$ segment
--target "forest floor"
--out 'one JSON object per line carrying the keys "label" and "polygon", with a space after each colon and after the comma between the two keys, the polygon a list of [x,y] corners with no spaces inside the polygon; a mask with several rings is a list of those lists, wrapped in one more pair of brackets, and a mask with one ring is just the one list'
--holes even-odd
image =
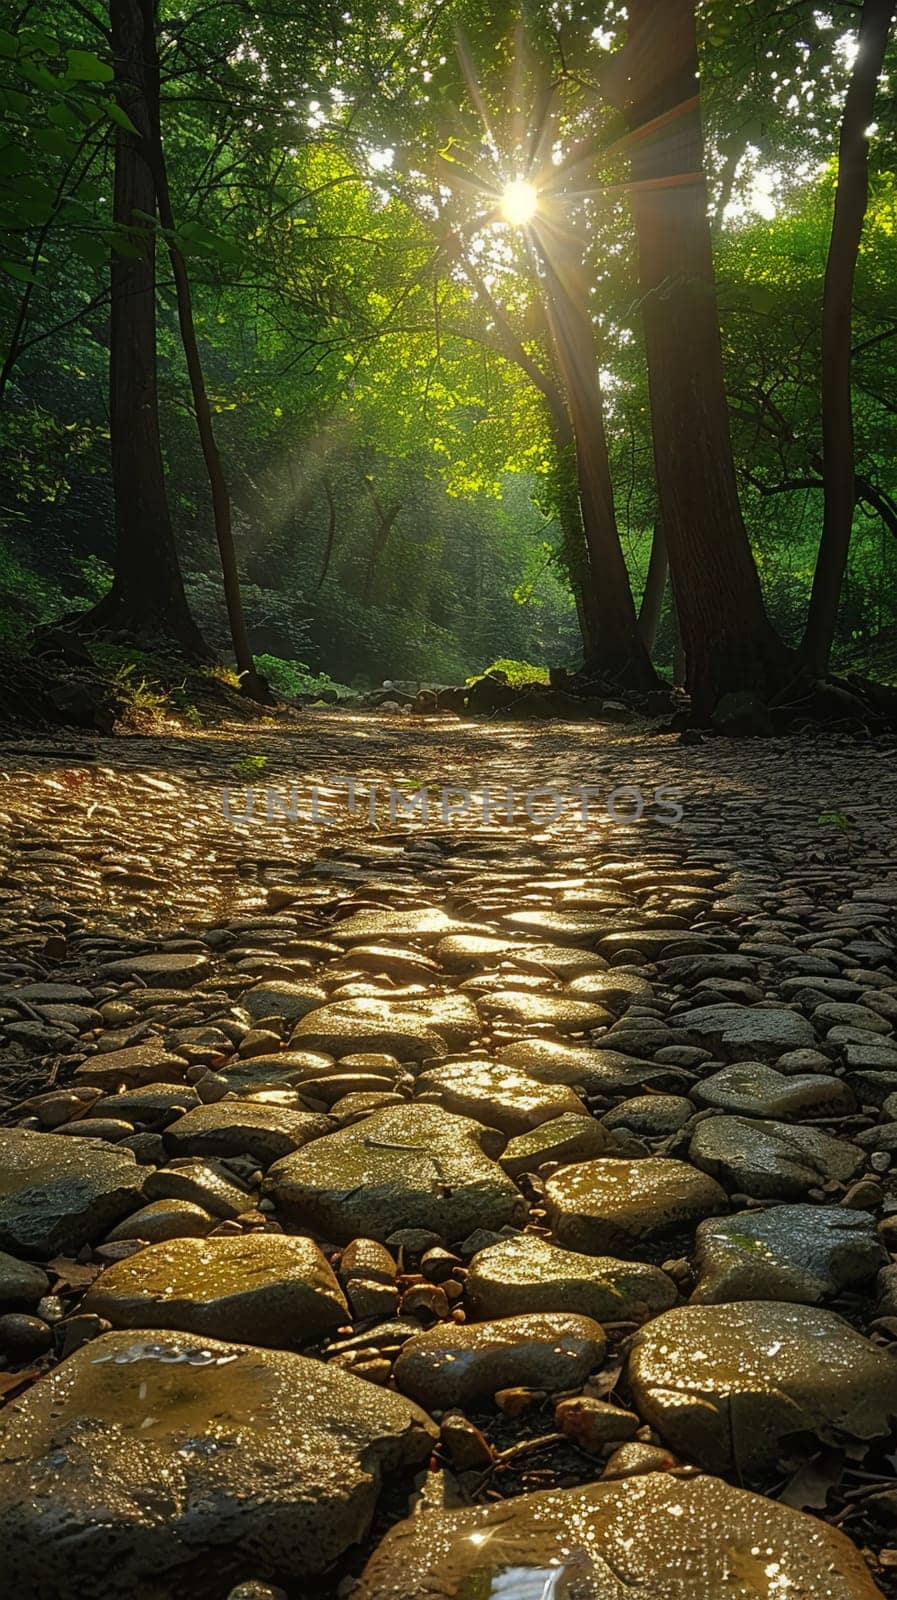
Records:
{"label": "forest floor", "polygon": [[[170,736],[16,738],[3,744],[0,807],[0,1453],[18,1469],[0,1495],[2,1544],[27,1593],[226,1597],[232,1584],[261,1578],[301,1597],[512,1596],[490,1576],[507,1567],[565,1575],[562,1589],[519,1587],[519,1598],[664,1593],[667,1572],[684,1561],[697,1599],[730,1592],[840,1600],[897,1594],[897,1470],[889,1419],[897,1413],[897,855],[897,741],[824,736],[686,744],[643,726],[519,725],[317,711],[282,727],[233,725]],[[606,1516],[604,1554],[580,1539],[574,1502],[519,1499],[540,1490],[590,1495]],[[43,1540],[34,1503],[77,1528],[77,1539]],[[425,787],[428,815],[404,809]]]}

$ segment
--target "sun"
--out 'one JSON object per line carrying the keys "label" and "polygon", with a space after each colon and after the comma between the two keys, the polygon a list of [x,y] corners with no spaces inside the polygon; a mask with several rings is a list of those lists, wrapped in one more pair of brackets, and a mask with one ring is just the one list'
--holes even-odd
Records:
{"label": "sun", "polygon": [[535,186],[523,178],[516,178],[506,184],[501,197],[500,212],[503,220],[514,226],[523,227],[532,221],[538,209],[539,197]]}

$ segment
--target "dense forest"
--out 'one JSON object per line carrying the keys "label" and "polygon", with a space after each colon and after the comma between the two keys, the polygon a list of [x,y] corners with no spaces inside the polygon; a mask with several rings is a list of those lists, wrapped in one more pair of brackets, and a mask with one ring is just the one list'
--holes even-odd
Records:
{"label": "dense forest", "polygon": [[458,683],[501,657],[542,667],[589,665],[605,682],[640,690],[679,678],[705,713],[730,689],[785,694],[799,672],[859,671],[889,682],[897,664],[896,197],[893,5],[665,0],[664,4],[473,6],[466,0],[288,8],[233,0],[157,7],[152,0],[55,0],[41,9],[26,4],[1,33],[0,209],[7,238],[0,273],[3,649],[15,654],[60,617],[113,668],[172,639],[187,656],[235,665],[250,691],[263,673],[279,692],[398,679]]}

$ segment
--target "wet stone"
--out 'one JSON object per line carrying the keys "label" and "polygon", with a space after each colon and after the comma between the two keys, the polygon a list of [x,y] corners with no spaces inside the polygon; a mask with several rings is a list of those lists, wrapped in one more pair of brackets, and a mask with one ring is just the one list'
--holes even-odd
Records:
{"label": "wet stone", "polygon": [[324,1570],[367,1533],[385,1477],[423,1465],[437,1431],[427,1417],[404,1398],[300,1355],[178,1335],[156,1339],[130,1331],[108,1333],[87,1344],[0,1414],[0,1561],[11,1592],[37,1596],[69,1594],[129,1600],[136,1594],[191,1592],[196,1561],[208,1561],[219,1576],[261,1571],[298,1584]]}
{"label": "wet stone", "polygon": [[181,1199],[162,1199],[150,1203],[134,1212],[107,1234],[106,1242],[137,1239],[152,1243],[179,1238],[205,1237],[221,1220],[195,1203]]}
{"label": "wet stone", "polygon": [[758,1006],[740,1006],[720,1004],[706,1006],[677,1014],[673,1020],[676,1026],[689,1033],[696,1043],[708,1041],[728,1058],[741,1061],[754,1059],[773,1060],[784,1052],[814,1046],[817,1039],[812,1025],[800,1013],[784,1008],[769,1008]]}
{"label": "wet stone", "polygon": [[180,989],[186,989],[206,979],[211,971],[211,964],[207,956],[197,953],[156,953],[124,958],[108,963],[101,969],[103,977],[111,978],[136,979],[150,987],[170,987]]}
{"label": "wet stone", "polygon": [[656,1266],[565,1250],[536,1235],[524,1234],[491,1244],[472,1256],[464,1291],[473,1316],[480,1319],[520,1315],[528,1311],[577,1313],[600,1321],[642,1321],[670,1307],[676,1300],[676,1284]]}
{"label": "wet stone", "polygon": [[34,1305],[50,1290],[50,1280],[42,1269],[0,1250],[0,1306]]}
{"label": "wet stone", "polygon": [[163,1127],[200,1104],[199,1094],[191,1084],[172,1085],[161,1083],[151,1083],[141,1087],[126,1090],[119,1094],[102,1097],[92,1106],[84,1125],[88,1129],[92,1117],[119,1117],[151,1129]]}
{"label": "wet stone", "polygon": [[611,1133],[621,1130],[646,1138],[656,1138],[670,1135],[678,1131],[696,1112],[691,1101],[682,1096],[654,1094],[634,1097],[625,1101],[601,1118],[602,1124]]}
{"label": "wet stone", "polygon": [[324,991],[315,986],[276,982],[263,982],[243,992],[239,998],[239,1003],[254,1022],[271,1016],[294,1022],[320,1006],[326,998]]}
{"label": "wet stone", "polygon": [[216,1075],[224,1084],[224,1091],[242,1095],[269,1085],[297,1085],[306,1083],[335,1069],[334,1057],[325,1053],[300,1050],[287,1050],[274,1054],[231,1061],[217,1069]]}
{"label": "wet stone", "polygon": [[232,1219],[254,1208],[256,1197],[242,1189],[225,1169],[214,1161],[198,1158],[184,1161],[182,1165],[161,1167],[150,1173],[145,1180],[144,1193],[147,1200],[178,1199],[189,1201],[221,1218]]}
{"label": "wet stone", "polygon": [[612,1142],[601,1123],[592,1117],[571,1112],[554,1117],[535,1128],[517,1135],[510,1140],[500,1158],[501,1167],[514,1179],[527,1172],[537,1172],[548,1163],[568,1163],[590,1159],[602,1153]]}
{"label": "wet stone", "polygon": [[311,1240],[256,1232],[245,1236],[205,1239],[185,1238],[153,1245],[110,1267],[92,1284],[82,1308],[104,1318],[117,1328],[163,1328],[284,1348],[299,1345],[333,1331],[347,1320],[349,1308],[323,1253]]}
{"label": "wet stone", "polygon": [[497,1061],[519,1068],[540,1082],[581,1086],[589,1095],[609,1095],[655,1085],[659,1088],[679,1086],[690,1081],[676,1068],[638,1060],[613,1050],[582,1048],[545,1039],[529,1039],[501,1047],[497,1053]]}
{"label": "wet stone", "polygon": [[137,1164],[132,1153],[103,1142],[86,1138],[61,1138],[56,1135],[9,1128],[0,1132],[0,1246],[21,1254],[46,1259],[69,1250],[77,1251],[87,1241],[95,1240],[138,1205],[146,1174]]}
{"label": "wet stone", "polygon": [[293,1030],[291,1045],[340,1057],[357,1052],[380,1052],[394,1055],[400,1060],[420,1060],[447,1054],[447,1047],[457,1048],[470,1043],[480,1033],[480,1021],[473,1003],[463,996],[451,995],[428,1000],[390,1000],[366,996],[338,1001],[311,1012]]}
{"label": "wet stone", "polygon": [[462,1408],[490,1401],[497,1390],[518,1386],[552,1392],[578,1387],[603,1359],[606,1341],[601,1326],[590,1318],[567,1313],[533,1313],[470,1325],[441,1324],[405,1342],[394,1370],[396,1387],[429,1411],[458,1406]]}
{"label": "wet stone", "polygon": [[288,1227],[308,1228],[339,1244],[363,1235],[384,1241],[399,1228],[431,1229],[437,1241],[455,1242],[479,1227],[496,1227],[525,1219],[526,1203],[516,1187],[493,1158],[503,1145],[500,1134],[435,1106],[407,1105],[376,1112],[361,1122],[327,1135],[274,1165],[266,1177],[265,1192]]}
{"label": "wet stone", "polygon": [[566,1113],[585,1115],[585,1108],[572,1089],[562,1085],[546,1085],[508,1066],[474,1060],[447,1064],[422,1072],[416,1080],[416,1094],[436,1097],[448,1111],[475,1119],[512,1137]]}
{"label": "wet stone", "polygon": [[824,1114],[845,1115],[854,1109],[854,1096],[841,1079],[821,1073],[786,1075],[761,1062],[740,1062],[725,1068],[694,1086],[690,1095],[697,1106],[708,1106],[743,1115],[777,1119],[799,1117],[805,1113],[818,1116]]}
{"label": "wet stone", "polygon": [[552,994],[530,994],[515,992],[511,988],[486,994],[479,1003],[480,1011],[491,1020],[505,1022],[521,1027],[547,1026],[559,1033],[577,1033],[604,1026],[613,1021],[613,1014],[603,1006],[580,999]]}
{"label": "wet stone", "polygon": [[765,1199],[803,1199],[809,1191],[831,1181],[847,1184],[865,1163],[864,1153],[849,1141],[809,1128],[772,1121],[754,1120],[732,1116],[717,1116],[698,1125],[689,1145],[689,1160],[738,1192]]}
{"label": "wet stone", "polygon": [[797,1435],[807,1434],[831,1444],[886,1436],[897,1413],[897,1359],[859,1333],[837,1315],[805,1306],[775,1302],[741,1302],[723,1305],[676,1307],[639,1330],[629,1356],[627,1379],[635,1407],[673,1450],[711,1471],[754,1470],[775,1464]]}
{"label": "wet stone", "polygon": [[81,1084],[94,1085],[108,1091],[115,1091],[123,1084],[127,1087],[150,1085],[156,1086],[160,1083],[178,1084],[183,1082],[187,1069],[187,1060],[166,1050],[161,1039],[144,1042],[119,1050],[101,1052],[91,1057],[76,1069],[73,1080],[76,1086]]}
{"label": "wet stone", "polygon": [[623,1243],[649,1239],[728,1209],[726,1193],[712,1178],[685,1162],[657,1157],[634,1160],[601,1158],[560,1169],[545,1182],[545,1202],[553,1234],[559,1245],[583,1251],[611,1250]]}
{"label": "wet stone", "polygon": [[778,1300],[812,1304],[869,1282],[886,1259],[877,1235],[874,1216],[866,1212],[838,1207],[804,1205],[782,1205],[763,1211],[746,1212],[701,1223],[695,1237],[695,1260],[699,1278],[690,1300],[698,1305],[740,1300]]}
{"label": "wet stone", "polygon": [[223,1100],[211,1105],[199,1106],[168,1126],[164,1135],[166,1148],[176,1155],[209,1155],[223,1157],[247,1154],[264,1167],[333,1129],[330,1117],[290,1109]]}
{"label": "wet stone", "polygon": [[331,938],[338,944],[348,946],[357,943],[364,944],[381,940],[392,940],[396,941],[417,940],[427,944],[443,939],[452,934],[465,932],[464,924],[455,921],[439,909],[432,908],[364,910],[336,923],[331,930]]}
{"label": "wet stone", "polygon": [[[656,1471],[573,1489],[553,1489],[459,1510],[423,1512],[397,1525],[380,1544],[353,1591],[351,1600],[419,1600],[419,1596],[499,1596],[510,1573],[515,1573],[521,1600],[529,1600],[529,1578],[536,1598],[543,1596],[546,1574],[565,1573],[575,1600],[620,1600],[636,1594],[674,1600],[719,1600],[728,1593],[740,1600],[773,1600],[772,1581],[789,1600],[882,1600],[865,1562],[849,1539],[819,1519],[707,1476],[682,1478]],[[618,1453],[647,1447],[623,1445]]]}

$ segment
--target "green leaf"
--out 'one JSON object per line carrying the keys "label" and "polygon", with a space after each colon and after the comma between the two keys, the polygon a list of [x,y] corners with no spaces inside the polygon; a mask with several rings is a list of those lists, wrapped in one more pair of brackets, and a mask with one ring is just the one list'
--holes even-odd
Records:
{"label": "green leaf", "polygon": [[100,239],[88,234],[79,234],[72,240],[72,251],[89,265],[93,267],[103,267],[108,263],[109,251],[107,245]]}
{"label": "green leaf", "polygon": [[67,50],[66,55],[67,59],[66,76],[71,80],[83,82],[106,83],[114,80],[114,70],[110,64],[103,61],[92,52],[81,50]]}
{"label": "green leaf", "polygon": [[36,283],[37,279],[28,267],[23,264],[3,259],[0,263],[0,268],[9,275],[18,280],[28,284]]}
{"label": "green leaf", "polygon": [[110,100],[103,100],[102,106],[110,120],[125,130],[139,137],[140,131],[128,115],[117,102]]}
{"label": "green leaf", "polygon": [[10,59],[15,58],[18,52],[18,44],[14,35],[5,30],[0,30],[0,56]]}
{"label": "green leaf", "polygon": [[65,133],[60,128],[41,128],[34,132],[33,137],[36,143],[49,154],[55,156],[64,156],[71,153],[75,147]]}
{"label": "green leaf", "polygon": [[70,106],[64,103],[60,103],[51,107],[47,113],[48,120],[55,126],[69,131],[80,130],[82,122]]}
{"label": "green leaf", "polygon": [[0,174],[7,176],[19,174],[28,170],[30,163],[26,152],[18,145],[7,144],[0,151]]}

